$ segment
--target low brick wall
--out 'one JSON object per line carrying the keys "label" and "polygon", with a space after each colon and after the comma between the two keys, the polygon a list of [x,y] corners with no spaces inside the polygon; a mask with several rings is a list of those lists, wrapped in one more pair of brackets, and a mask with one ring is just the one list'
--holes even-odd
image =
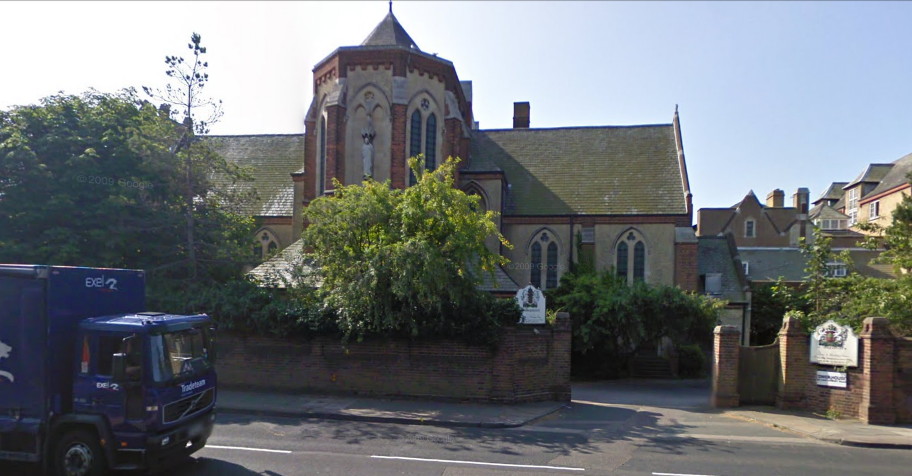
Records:
{"label": "low brick wall", "polygon": [[896,379],[894,383],[894,404],[896,408],[897,421],[906,422],[912,422],[912,338],[903,338],[895,340],[895,375]]}
{"label": "low brick wall", "polygon": [[220,385],[235,387],[357,395],[420,397],[457,400],[515,402],[552,400],[570,401],[570,352],[571,338],[569,316],[562,313],[554,326],[523,326],[506,329],[501,343],[496,350],[449,341],[427,341],[415,342],[402,339],[372,340],[343,346],[337,339],[322,337],[309,340],[298,340],[242,336],[227,334],[219,336],[218,370]]}
{"label": "low brick wall", "polygon": [[[792,318],[785,318],[779,334],[780,368],[776,406],[785,409],[800,409],[823,413],[832,410],[844,417],[855,418],[872,424],[890,424],[898,422],[912,422],[912,339],[895,337],[890,333],[888,321],[883,318],[869,318],[864,321],[864,329],[859,335],[858,367],[847,368],[847,388],[835,388],[816,385],[815,375],[818,370],[832,370],[832,367],[810,362],[809,347],[809,335],[801,329],[798,321]],[[721,325],[716,331],[712,401],[715,406],[739,406],[738,395],[731,392],[730,388],[737,388],[738,362],[730,348],[739,342],[740,334],[736,328]]]}

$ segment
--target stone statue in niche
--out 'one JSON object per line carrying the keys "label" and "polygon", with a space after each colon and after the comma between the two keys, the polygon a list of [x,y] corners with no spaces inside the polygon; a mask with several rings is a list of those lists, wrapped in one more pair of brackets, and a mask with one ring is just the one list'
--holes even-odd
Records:
{"label": "stone statue in niche", "polygon": [[367,124],[361,131],[361,136],[363,140],[362,149],[362,155],[364,178],[373,177],[373,170],[374,150],[373,141],[376,135],[376,134],[369,117]]}

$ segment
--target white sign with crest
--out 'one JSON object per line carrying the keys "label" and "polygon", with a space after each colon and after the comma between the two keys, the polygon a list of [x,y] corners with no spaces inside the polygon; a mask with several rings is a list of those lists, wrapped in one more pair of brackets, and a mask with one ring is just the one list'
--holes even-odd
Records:
{"label": "white sign with crest", "polygon": [[830,320],[816,328],[811,338],[810,349],[810,361],[820,364],[837,366],[858,367],[858,340],[850,326],[841,326],[834,321]]}
{"label": "white sign with crest", "polygon": [[517,303],[523,311],[521,320],[518,323],[525,324],[546,324],[546,301],[542,292],[536,287],[530,285],[517,291],[516,298]]}

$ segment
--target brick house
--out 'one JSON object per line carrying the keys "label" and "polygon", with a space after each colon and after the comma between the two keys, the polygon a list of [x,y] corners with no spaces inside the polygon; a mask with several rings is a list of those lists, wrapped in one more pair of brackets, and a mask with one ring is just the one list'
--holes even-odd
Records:
{"label": "brick house", "polygon": [[[464,192],[480,195],[483,208],[500,213],[497,224],[514,249],[501,249],[495,240],[488,245],[511,260],[484,289],[506,294],[530,283],[545,289],[557,287],[561,276],[582,259],[602,270],[614,269],[628,280],[679,286],[692,291],[697,288],[697,241],[692,228],[692,199],[684,157],[679,115],[676,110],[670,123],[652,125],[533,128],[529,102],[514,102],[514,121],[512,129],[480,130],[472,112],[472,82],[460,79],[452,62],[433,54],[423,52],[390,11],[360,45],[337,48],[313,68],[313,99],[306,116],[304,135],[212,137],[226,160],[253,167],[261,201],[250,206],[261,227],[254,236],[254,247],[264,257],[295,244],[304,226],[302,211],[312,200],[332,193],[332,178],[344,184],[359,183],[367,174],[396,188],[407,188],[413,179],[406,158],[422,154],[425,168],[432,169],[451,156],[462,158],[456,181]],[[287,252],[251,271],[255,276],[280,269],[290,257]]]}

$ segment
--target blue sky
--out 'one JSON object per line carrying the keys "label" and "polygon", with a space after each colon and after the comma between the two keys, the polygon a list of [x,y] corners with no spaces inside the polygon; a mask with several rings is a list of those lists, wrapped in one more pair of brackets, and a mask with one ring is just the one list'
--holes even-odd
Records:
{"label": "blue sky", "polygon": [[[809,187],[813,201],[832,181],[850,181],[870,163],[890,163],[912,150],[912,2],[432,2],[400,1],[392,6],[397,17],[421,49],[452,61],[461,79],[473,81],[475,116],[482,128],[511,128],[513,101],[531,102],[531,127],[548,127],[669,123],[678,104],[695,208],[731,206],[752,189],[762,201],[771,190],[781,187],[789,198],[798,187]],[[388,2],[0,2],[5,73],[0,76],[0,108],[33,103],[56,92],[79,93],[91,87],[109,93],[125,87],[164,84],[164,55],[185,53],[190,32],[200,32],[209,51],[211,95],[224,101],[225,117],[211,129],[217,134],[302,133],[303,116],[312,98],[312,67],[339,46],[358,45],[387,13]]]}

